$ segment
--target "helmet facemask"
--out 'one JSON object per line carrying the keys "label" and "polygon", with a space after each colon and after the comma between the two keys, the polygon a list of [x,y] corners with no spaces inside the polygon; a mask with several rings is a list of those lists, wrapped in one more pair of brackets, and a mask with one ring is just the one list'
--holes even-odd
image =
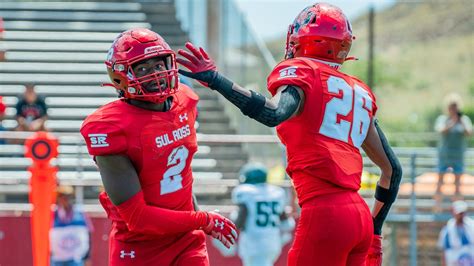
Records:
{"label": "helmet facemask", "polygon": [[[135,62],[130,62],[131,64],[127,72],[127,78],[129,81],[127,92],[135,95],[133,98],[140,100],[155,102],[164,102],[168,96],[176,92],[178,83],[178,73],[174,54],[168,54],[170,55],[149,58]],[[164,70],[151,70],[150,73],[143,75],[134,71],[136,67],[141,65],[148,66],[146,62],[157,62],[152,59],[158,59],[158,61],[164,62]]]}

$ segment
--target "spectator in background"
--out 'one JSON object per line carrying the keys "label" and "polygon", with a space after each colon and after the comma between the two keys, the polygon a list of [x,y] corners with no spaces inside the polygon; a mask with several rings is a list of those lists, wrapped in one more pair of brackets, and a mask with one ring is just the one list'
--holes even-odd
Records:
{"label": "spectator in background", "polygon": [[460,107],[460,103],[459,96],[454,94],[448,96],[446,99],[448,115],[440,115],[435,122],[435,130],[441,134],[438,156],[439,156],[438,167],[439,174],[437,187],[435,196],[436,202],[436,210],[440,210],[443,197],[441,190],[444,176],[448,169],[451,168],[455,176],[455,192],[454,199],[461,199],[460,188],[460,178],[464,171],[464,154],[466,147],[466,140],[468,136],[472,134],[472,123],[468,116],[462,114]]}
{"label": "spectator in background", "polygon": [[467,203],[463,201],[454,201],[452,207],[452,212],[454,217],[449,220],[447,224],[440,233],[438,241],[438,247],[443,250],[442,260],[441,264],[447,266],[462,266],[464,265],[469,266],[474,265],[474,220],[466,216],[466,212],[468,208]]}
{"label": "spectator in background", "polygon": [[16,118],[18,125],[16,129],[18,131],[46,131],[45,123],[47,119],[47,106],[43,97],[39,96],[36,92],[33,84],[26,84],[24,94],[19,98],[16,107]]}
{"label": "spectator in background", "polygon": [[[2,124],[3,120],[5,117],[6,106],[3,102],[3,98],[4,97],[0,96],[0,132],[3,131],[5,131],[5,129]],[[0,145],[4,144],[6,143],[5,139],[0,138]]]}
{"label": "spectator in background", "polygon": [[51,261],[51,266],[83,266],[88,258],[90,250],[91,234],[93,230],[92,224],[89,219],[79,206],[73,204],[74,189],[70,186],[59,186],[57,190],[57,207],[54,213],[54,219],[53,226],[50,231]]}

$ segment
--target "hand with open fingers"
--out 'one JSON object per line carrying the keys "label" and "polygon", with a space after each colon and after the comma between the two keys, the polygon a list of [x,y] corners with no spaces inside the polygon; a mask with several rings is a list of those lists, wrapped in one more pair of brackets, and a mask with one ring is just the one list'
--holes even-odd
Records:
{"label": "hand with open fingers", "polygon": [[236,228],[233,222],[221,215],[215,211],[210,211],[212,212],[207,212],[208,218],[208,224],[201,229],[207,234],[218,240],[228,248],[236,243],[238,235]]}
{"label": "hand with open fingers", "polygon": [[192,43],[188,42],[184,45],[188,50],[188,51],[181,49],[178,50],[178,54],[184,58],[176,58],[177,62],[191,71],[191,72],[180,69],[179,73],[185,76],[195,79],[200,82],[203,86],[209,87],[212,82],[215,78],[217,74],[217,68],[214,62],[202,47],[196,48]]}
{"label": "hand with open fingers", "polygon": [[366,266],[381,266],[382,264],[382,254],[383,256],[382,247],[382,236],[374,234],[372,240],[371,247],[370,245],[369,251],[366,258]]}

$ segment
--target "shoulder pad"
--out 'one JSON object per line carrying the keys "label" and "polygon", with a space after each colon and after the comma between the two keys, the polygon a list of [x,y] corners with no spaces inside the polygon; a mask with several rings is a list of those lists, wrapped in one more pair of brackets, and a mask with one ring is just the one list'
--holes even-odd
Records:
{"label": "shoulder pad", "polygon": [[179,89],[176,95],[182,101],[187,101],[196,102],[199,100],[199,96],[189,87],[186,85],[182,83],[179,84]]}
{"label": "shoulder pad", "polygon": [[111,155],[124,154],[127,150],[127,141],[126,136],[124,132],[120,127],[115,125],[109,121],[100,119],[96,116],[92,115],[86,119],[82,126],[80,131],[87,145],[88,150],[90,155],[96,156]]}
{"label": "shoulder pad", "polygon": [[295,58],[282,61],[274,68],[270,74],[267,79],[267,88],[272,95],[275,95],[278,88],[285,85],[293,85],[300,88],[304,90],[311,88],[314,78],[314,71],[316,70],[309,66],[304,60]]}
{"label": "shoulder pad", "polygon": [[239,204],[247,202],[249,197],[253,194],[253,192],[255,189],[253,185],[245,184],[244,184],[237,186],[232,192],[232,202],[236,204]]}

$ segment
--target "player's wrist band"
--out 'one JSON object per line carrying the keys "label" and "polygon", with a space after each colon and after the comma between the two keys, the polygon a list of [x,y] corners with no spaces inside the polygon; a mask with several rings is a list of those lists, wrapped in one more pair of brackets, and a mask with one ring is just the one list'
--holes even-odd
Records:
{"label": "player's wrist band", "polygon": [[374,197],[379,201],[385,203],[393,203],[395,200],[396,199],[398,190],[392,190],[382,187],[378,184],[377,184]]}

